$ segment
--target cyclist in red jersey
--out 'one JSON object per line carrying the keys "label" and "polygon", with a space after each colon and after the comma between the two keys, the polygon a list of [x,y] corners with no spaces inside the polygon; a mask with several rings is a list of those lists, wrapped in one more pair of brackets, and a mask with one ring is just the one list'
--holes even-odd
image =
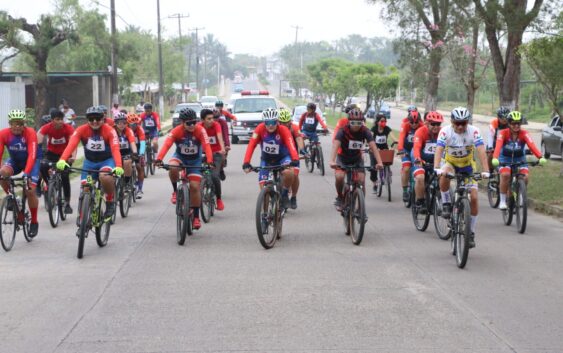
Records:
{"label": "cyclist in red jersey", "polygon": [[141,199],[143,194],[143,186],[145,174],[144,175],[145,158],[145,154],[146,140],[144,131],[141,126],[141,120],[138,114],[132,113],[127,115],[127,123],[129,127],[133,132],[138,153],[139,153],[139,162],[135,164],[137,171],[137,181],[136,185],[137,189],[137,199]]}
{"label": "cyclist in red jersey", "polygon": [[[23,175],[29,178],[29,190],[25,190],[31,215],[31,220],[29,236],[34,238],[38,232],[38,226],[37,211],[39,202],[35,190],[39,177],[39,166],[40,158],[37,156],[42,152],[38,147],[36,134],[33,128],[25,126],[25,121],[26,115],[24,111],[18,110],[11,110],[8,115],[8,119],[9,127],[4,129],[0,130],[0,158],[2,158],[5,145],[8,150],[9,157],[0,168],[0,175],[5,178],[18,174],[23,171]],[[9,186],[9,180],[1,180],[0,183],[6,194]]]}
{"label": "cyclist in red jersey", "polygon": [[[282,126],[286,126],[290,131],[292,136],[295,148],[299,151],[301,155],[305,155],[305,147],[304,143],[303,136],[300,131],[298,125],[292,122],[291,113],[286,109],[281,108],[279,114],[279,121]],[[299,188],[300,184],[299,175],[300,169],[299,165],[294,168],[295,175],[293,183],[291,187],[291,191],[290,206],[293,210],[297,208],[297,202],[296,198]]]}
{"label": "cyclist in red jersey", "polygon": [[221,115],[223,120],[229,121],[227,119],[235,121],[237,120],[236,116],[231,113],[228,111],[223,109],[224,105],[223,101],[220,100],[215,103],[215,107],[220,113],[220,117]]}
{"label": "cyclist in red jersey", "polygon": [[225,154],[223,162],[220,167],[219,176],[221,181],[224,181],[226,179],[226,175],[224,171],[224,167],[226,166],[226,162],[228,154],[231,149],[229,134],[229,126],[225,118],[221,113],[221,110],[214,108],[213,111],[213,119],[221,125],[221,131],[223,136],[223,140],[225,147]]}
{"label": "cyclist in red jersey", "polygon": [[153,107],[151,103],[147,103],[143,106],[145,110],[140,116],[142,122],[142,126],[145,131],[146,136],[147,136],[151,139],[153,151],[157,154],[159,145],[158,144],[158,138],[161,131],[160,119],[159,114],[153,111]]}
{"label": "cyclist in red jersey", "polygon": [[[43,157],[47,162],[56,163],[59,159],[70,140],[70,138],[74,132],[74,129],[70,123],[64,123],[64,113],[57,109],[53,109],[50,114],[52,121],[42,127],[37,133],[37,141],[40,146],[43,142],[46,135],[47,137],[47,151]],[[70,181],[68,173],[62,173],[62,184],[65,201],[65,205],[64,210],[65,214],[72,214],[73,211],[70,205],[71,193]],[[41,175],[47,186],[49,179],[49,167],[48,163],[41,163],[40,168]],[[76,150],[69,160],[69,165],[76,159]]]}
{"label": "cyclist in red jersey", "polygon": [[[69,166],[67,162],[76,149],[80,141],[84,147],[84,157],[83,168],[87,170],[111,171],[119,177],[123,175],[122,161],[119,146],[118,137],[114,129],[109,125],[104,122],[104,115],[102,110],[97,107],[90,107],[86,112],[88,123],[77,128],[71,138],[68,144],[57,163],[57,168],[62,171]],[[109,221],[115,212],[114,191],[115,193],[115,177],[111,174],[102,173],[98,175],[94,174],[93,177],[99,177],[106,200],[106,210],[104,214],[105,221]],[[81,182],[85,182],[89,172],[83,171],[81,175]]]}
{"label": "cyclist in red jersey", "polygon": [[212,178],[214,185],[217,200],[216,201],[217,210],[221,211],[224,210],[224,204],[222,200],[222,191],[220,175],[220,171],[226,154],[225,147],[221,125],[219,122],[214,120],[214,112],[209,109],[202,109],[200,113],[201,121],[198,125],[202,126],[206,131],[212,151],[214,164],[216,167],[212,172]]}
{"label": "cyclist in red jersey", "polygon": [[120,111],[114,118],[115,123],[115,127],[114,127],[118,137],[124,172],[124,180],[126,184],[128,184],[132,175],[133,161],[137,161],[139,157],[134,133],[127,125],[127,115]]}
{"label": "cyclist in red jersey", "polygon": [[401,179],[403,190],[403,201],[408,202],[408,184],[410,176],[410,172],[412,163],[411,156],[411,152],[413,145],[414,134],[418,128],[422,126],[422,120],[418,111],[414,110],[409,112],[408,121],[402,124],[399,137],[398,145],[398,149],[402,156],[402,160]]}
{"label": "cyclist in red jersey", "polygon": [[[180,111],[179,116],[183,123],[171,130],[165,140],[163,147],[160,151],[155,161],[155,165],[160,166],[163,164],[162,160],[173,144],[176,144],[176,150],[169,162],[170,166],[186,165],[190,167],[187,171],[188,175],[190,195],[190,202],[194,217],[193,225],[194,229],[198,229],[202,226],[199,217],[199,211],[201,203],[201,198],[200,183],[202,176],[201,170],[202,162],[202,153],[205,152],[207,163],[214,167],[213,160],[213,154],[211,149],[206,131],[203,127],[197,124],[197,115],[191,108],[185,108]],[[169,176],[173,189],[171,201],[174,205],[176,203],[177,185],[180,175],[181,168],[176,168],[172,167],[169,171]]]}

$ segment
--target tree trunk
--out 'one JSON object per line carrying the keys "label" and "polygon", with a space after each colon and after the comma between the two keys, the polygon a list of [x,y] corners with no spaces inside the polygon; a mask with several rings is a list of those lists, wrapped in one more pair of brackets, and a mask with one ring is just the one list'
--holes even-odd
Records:
{"label": "tree trunk", "polygon": [[364,113],[366,116],[367,114],[367,113],[371,104],[370,105],[372,97],[371,96],[371,92],[368,91],[366,99],[366,107]]}
{"label": "tree trunk", "polygon": [[35,93],[35,100],[34,104],[35,116],[35,120],[36,126],[40,126],[40,121],[42,116],[48,113],[47,96],[48,79],[47,72],[47,55],[42,53],[38,53],[36,57],[36,70],[34,70],[32,81],[33,81]]}
{"label": "tree trunk", "polygon": [[433,48],[430,54],[430,62],[429,66],[428,79],[426,87],[425,110],[428,111],[432,111],[436,110],[437,102],[437,97],[439,84],[440,72],[440,65],[442,58],[443,52],[441,47]]}
{"label": "tree trunk", "polygon": [[473,23],[472,44],[472,50],[469,61],[468,70],[467,76],[468,76],[466,87],[467,91],[467,108],[472,114],[474,110],[475,99],[475,95],[478,87],[475,82],[475,75],[478,45],[479,29],[479,25],[478,21]]}
{"label": "tree trunk", "polygon": [[501,105],[507,106],[512,110],[517,110],[518,108],[520,88],[521,62],[521,58],[518,50],[522,42],[522,38],[523,32],[513,31],[514,32],[509,32],[508,37],[506,59],[506,67],[503,80],[501,95]]}

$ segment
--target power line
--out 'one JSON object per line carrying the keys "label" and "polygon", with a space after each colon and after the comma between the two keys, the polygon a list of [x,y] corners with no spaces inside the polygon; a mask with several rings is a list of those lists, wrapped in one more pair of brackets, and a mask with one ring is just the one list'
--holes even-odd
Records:
{"label": "power line", "polygon": [[[89,0],[90,2],[94,4],[105,8],[111,11],[112,9],[109,7],[103,4],[102,4],[97,0]],[[125,19],[118,14],[116,12],[116,17],[117,17],[121,20],[129,27],[131,26]]]}

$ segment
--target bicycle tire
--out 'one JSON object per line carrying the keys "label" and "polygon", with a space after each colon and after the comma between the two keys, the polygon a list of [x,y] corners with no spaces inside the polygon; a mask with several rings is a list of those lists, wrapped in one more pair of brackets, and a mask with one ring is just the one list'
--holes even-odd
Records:
{"label": "bicycle tire", "polygon": [[469,237],[471,233],[471,225],[470,204],[468,199],[464,197],[460,200],[458,204],[457,217],[456,232],[455,236],[456,240],[456,263],[459,268],[464,268],[467,262],[469,253]]}
{"label": "bicycle tire", "polygon": [[[265,186],[260,192],[258,196],[256,205],[255,218],[257,234],[260,243],[266,250],[272,248],[277,240],[277,235],[275,231],[275,216],[278,211],[276,205],[279,207],[279,203],[276,199],[279,197],[277,193],[272,190],[269,186]],[[266,214],[267,226],[263,230],[262,221],[263,214]],[[269,233],[271,237],[266,237]]]}
{"label": "bicycle tire", "polygon": [[49,219],[50,225],[51,223],[52,228],[57,228],[60,218],[59,196],[58,194],[60,191],[56,186],[56,182],[53,176],[49,182],[46,200],[46,204],[48,212]]}
{"label": "bicycle tire", "polygon": [[383,190],[384,181],[386,177],[385,173],[385,169],[381,170],[376,170],[375,173],[377,173],[377,177],[378,177],[376,186],[376,195],[377,197],[381,197]]}
{"label": "bicycle tire", "polygon": [[34,238],[36,235],[32,237],[28,234],[30,234],[30,228],[31,218],[30,211],[26,209],[27,199],[26,201],[25,194],[24,193],[24,197],[22,199],[22,209],[24,222],[23,221],[22,228],[24,237],[27,242],[31,242]]}
{"label": "bicycle tire", "polygon": [[503,221],[506,226],[510,226],[512,223],[514,212],[514,198],[512,192],[509,192],[508,195],[509,195],[507,199],[507,208],[506,210],[502,210],[502,213]]}
{"label": "bicycle tire", "polygon": [[184,207],[186,216],[186,220],[185,224],[186,228],[184,234],[186,234],[190,236],[193,235],[193,229],[194,231],[193,224],[194,215],[191,206],[191,201],[190,196],[189,185],[187,182],[186,184],[182,184],[181,188],[183,189],[184,195],[188,195],[184,199]]}
{"label": "bicycle tire", "polygon": [[61,221],[65,221],[67,217],[64,211],[65,205],[64,190],[63,192],[62,185],[62,180],[58,178],[57,184],[58,194],[57,192],[58,197],[57,204],[59,208],[59,213]]}
{"label": "bicycle tire", "polygon": [[[421,232],[424,232],[427,228],[429,224],[430,218],[430,211],[428,207],[427,206],[427,211],[423,218],[418,219],[421,215],[420,210],[420,208],[416,206],[415,201],[415,194],[413,191],[411,198],[411,212],[413,220],[414,225],[417,230]],[[428,198],[425,199],[428,200]]]}
{"label": "bicycle tire", "polygon": [[152,160],[151,147],[149,147],[150,143],[148,143],[145,152],[145,161],[144,172],[145,178],[148,178],[150,171],[150,164],[152,164]]}
{"label": "bicycle tire", "polygon": [[496,172],[494,178],[490,178],[487,184],[487,194],[490,207],[494,209],[497,208],[500,202],[499,183],[499,174],[497,173]]}
{"label": "bicycle tire", "polygon": [[210,189],[209,182],[207,176],[204,176],[201,183],[201,202],[200,211],[201,217],[204,223],[208,223],[211,219],[211,208],[210,204],[211,200],[209,199],[210,195],[209,196]]}
{"label": "bicycle tire", "polygon": [[350,216],[349,218],[350,209],[349,211],[350,205],[349,197],[350,193],[346,191],[342,202],[342,209],[341,214],[343,219],[343,223],[346,235],[349,236],[351,231],[350,226]]}
{"label": "bicycle tire", "polygon": [[[11,250],[14,244],[17,230],[16,222],[17,222],[15,207],[15,203],[12,195],[7,195],[2,201],[0,208],[0,242],[3,249],[7,252]],[[8,206],[10,202],[12,210],[8,210]]]}
{"label": "bicycle tire", "polygon": [[325,173],[324,156],[323,155],[322,148],[319,144],[317,147],[317,167],[319,170],[322,177],[323,175],[324,177]]}
{"label": "bicycle tire", "polygon": [[101,223],[96,226],[95,229],[96,241],[99,247],[105,247],[107,244],[109,238],[111,226],[112,222],[107,222],[103,220],[103,215],[107,206],[104,200],[101,200],[98,206],[98,218]]}
{"label": "bicycle tire", "polygon": [[154,153],[151,148],[151,156],[149,166],[150,174],[153,175],[154,175],[155,171],[155,167],[153,163],[153,162],[155,159],[155,153]]}
{"label": "bicycle tire", "polygon": [[451,230],[449,226],[449,221],[441,216],[442,208],[442,203],[441,196],[434,194],[433,209],[434,207],[433,213],[435,230],[438,237],[442,240],[446,240],[450,239],[451,235]]}
{"label": "bicycle tire", "polygon": [[122,186],[120,187],[120,191],[121,195],[119,195],[119,206],[120,214],[122,218],[127,218],[128,214],[131,204],[130,194],[131,192],[128,185],[123,185],[122,178],[119,182]]}
{"label": "bicycle tire", "polygon": [[79,237],[78,235],[79,240],[78,245],[77,258],[81,259],[83,256],[84,244],[86,236],[89,231],[89,227],[90,227],[89,223],[91,215],[90,212],[90,193],[83,193],[81,201],[81,205],[79,205]]}
{"label": "bicycle tire", "polygon": [[183,200],[184,198],[183,194],[181,189],[177,191],[176,212],[176,228],[177,242],[179,245],[183,245],[186,237],[185,232],[185,224],[186,220]]}
{"label": "bicycle tire", "polygon": [[132,168],[132,173],[130,181],[130,187],[132,191],[133,199],[133,204],[137,203],[136,202],[137,194],[137,171],[135,163],[133,163]]}
{"label": "bicycle tire", "polygon": [[[312,144],[309,147],[309,157],[310,158],[306,159],[306,166],[309,173],[311,173],[314,171],[315,163],[315,146],[314,148]],[[307,164],[307,159],[310,162],[308,163]]]}
{"label": "bicycle tire", "polygon": [[365,201],[363,191],[358,188],[354,190],[351,196],[351,210],[349,215],[350,219],[350,234],[353,244],[358,245],[361,243],[363,238],[366,220],[365,205]]}
{"label": "bicycle tire", "polygon": [[388,197],[388,202],[390,202],[392,201],[391,192],[391,185],[392,177],[391,170],[389,166],[385,166],[384,168],[386,176],[386,180]]}
{"label": "bicycle tire", "polygon": [[523,179],[518,179],[518,189],[516,193],[515,209],[516,211],[516,223],[518,232],[522,234],[525,233],[527,224],[527,187]]}

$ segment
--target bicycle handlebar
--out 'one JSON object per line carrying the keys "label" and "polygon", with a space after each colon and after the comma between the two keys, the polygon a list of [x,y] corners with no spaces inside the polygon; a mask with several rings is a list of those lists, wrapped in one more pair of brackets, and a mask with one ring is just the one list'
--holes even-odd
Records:
{"label": "bicycle handlebar", "polygon": [[160,166],[156,166],[163,169],[168,170],[171,168],[188,169],[199,169],[204,167],[202,166],[192,166],[181,164],[179,165],[163,164]]}
{"label": "bicycle handlebar", "polygon": [[252,166],[251,165],[250,170],[254,172],[258,172],[262,170],[266,170],[273,171],[277,170],[280,171],[291,167],[291,165],[277,165],[275,166],[270,166],[256,167]]}

